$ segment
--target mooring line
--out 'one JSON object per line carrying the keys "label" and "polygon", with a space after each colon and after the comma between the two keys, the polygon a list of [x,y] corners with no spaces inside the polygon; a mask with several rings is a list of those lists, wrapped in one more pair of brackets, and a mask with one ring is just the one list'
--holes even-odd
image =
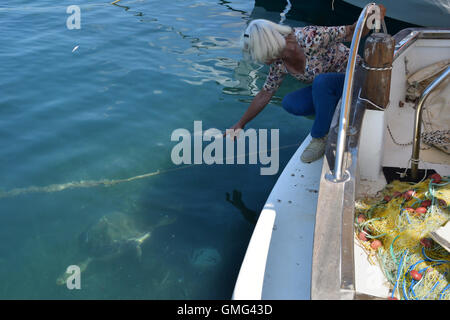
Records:
{"label": "mooring line", "polygon": [[287,4],[283,12],[280,13],[281,18],[279,24],[283,24],[286,19],[286,15],[290,10],[292,6],[290,1],[288,0],[287,0]]}
{"label": "mooring line", "polygon": [[[23,12],[30,11],[42,11],[46,12],[52,10],[58,10],[65,11],[69,5],[65,6],[61,5],[51,6],[35,6],[26,5],[22,6],[17,6],[1,7],[0,12],[11,11],[19,11]],[[96,7],[106,7],[111,5],[116,5],[120,0],[115,0],[117,1],[109,2],[92,3],[86,4],[78,4],[77,6],[83,9],[91,8]],[[135,0],[133,1],[127,1],[126,3],[127,5],[132,4],[141,3],[143,0]]]}
{"label": "mooring line", "polygon": [[[8,191],[0,191],[0,198],[6,198],[33,193],[51,193],[58,192],[70,189],[83,188],[88,188],[100,186],[108,187],[122,183],[130,182],[151,177],[153,176],[190,168],[199,164],[188,164],[186,165],[163,170],[159,170],[127,178],[120,179],[84,180],[58,184],[53,184],[46,186],[32,186],[20,188],[15,188]],[[280,150],[301,145],[298,143],[275,148],[269,150],[272,152],[276,150]],[[262,151],[258,152],[246,153],[245,156],[248,156],[261,153]],[[236,158],[234,155],[233,157],[223,158],[223,164],[228,160]]]}

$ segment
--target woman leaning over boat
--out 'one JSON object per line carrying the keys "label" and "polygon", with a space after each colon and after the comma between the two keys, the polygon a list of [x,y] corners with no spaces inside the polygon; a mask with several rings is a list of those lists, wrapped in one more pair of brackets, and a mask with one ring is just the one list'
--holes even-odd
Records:
{"label": "woman leaning over boat", "polygon": [[[261,90],[254,98],[247,110],[242,117],[231,129],[237,130],[241,129],[258,114],[262,111],[280,86],[286,74],[290,74],[301,82],[313,84],[288,94],[283,98],[282,105],[285,110],[295,115],[301,116],[316,115],[311,131],[312,140],[301,156],[301,160],[307,163],[312,162],[322,157],[325,151],[326,139],[335,109],[342,93],[349,50],[342,42],[351,41],[356,23],[352,25],[331,27],[319,26],[309,26],[298,28],[277,24],[264,19],[258,19],[250,22],[243,35],[243,50],[256,62],[270,65],[269,73]],[[385,14],[385,8],[380,5],[382,19]],[[369,30],[366,26],[363,31],[363,35],[368,34]],[[357,56],[357,63],[361,63],[361,58]]]}

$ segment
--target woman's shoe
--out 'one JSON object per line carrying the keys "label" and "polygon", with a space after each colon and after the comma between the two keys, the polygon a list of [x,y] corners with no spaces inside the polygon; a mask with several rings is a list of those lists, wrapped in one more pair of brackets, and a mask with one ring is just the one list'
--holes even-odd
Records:
{"label": "woman's shoe", "polygon": [[305,163],[310,163],[319,159],[324,155],[325,151],[326,143],[327,139],[327,135],[321,138],[312,138],[310,144],[306,147],[301,156],[301,161]]}

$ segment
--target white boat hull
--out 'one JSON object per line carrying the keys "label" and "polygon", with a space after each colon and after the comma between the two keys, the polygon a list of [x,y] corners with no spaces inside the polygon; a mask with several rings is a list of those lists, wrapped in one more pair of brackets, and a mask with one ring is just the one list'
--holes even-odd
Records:
{"label": "white boat hull", "polygon": [[292,157],[284,169],[267,200],[256,225],[246,252],[234,290],[233,299],[238,300],[283,299],[310,299],[310,285],[315,217],[317,205],[318,192],[323,159],[307,164],[300,162],[300,155],[312,139],[308,136]]}

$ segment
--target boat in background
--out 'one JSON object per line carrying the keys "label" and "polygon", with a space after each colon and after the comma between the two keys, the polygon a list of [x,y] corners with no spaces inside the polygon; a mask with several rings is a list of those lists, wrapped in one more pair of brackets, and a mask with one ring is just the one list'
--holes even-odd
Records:
{"label": "boat in background", "polygon": [[[294,0],[275,1],[265,0],[255,0],[255,8],[252,16],[257,17],[262,17],[274,21],[280,21],[280,16],[285,12],[286,18],[291,20],[300,21],[310,24],[323,25],[338,25],[342,23],[351,24],[354,22],[354,18],[359,15],[361,9],[371,1],[365,0],[318,0],[314,1]],[[402,29],[409,27],[431,27],[446,28],[450,27],[450,0],[381,0],[376,3],[383,4],[386,8],[386,24],[393,35]]]}
{"label": "boat in background", "polygon": [[[450,28],[450,0],[381,0],[376,3],[383,4],[386,8],[386,13],[388,17],[425,27],[429,27]],[[342,0],[353,5],[363,8],[370,1],[364,0]]]}

